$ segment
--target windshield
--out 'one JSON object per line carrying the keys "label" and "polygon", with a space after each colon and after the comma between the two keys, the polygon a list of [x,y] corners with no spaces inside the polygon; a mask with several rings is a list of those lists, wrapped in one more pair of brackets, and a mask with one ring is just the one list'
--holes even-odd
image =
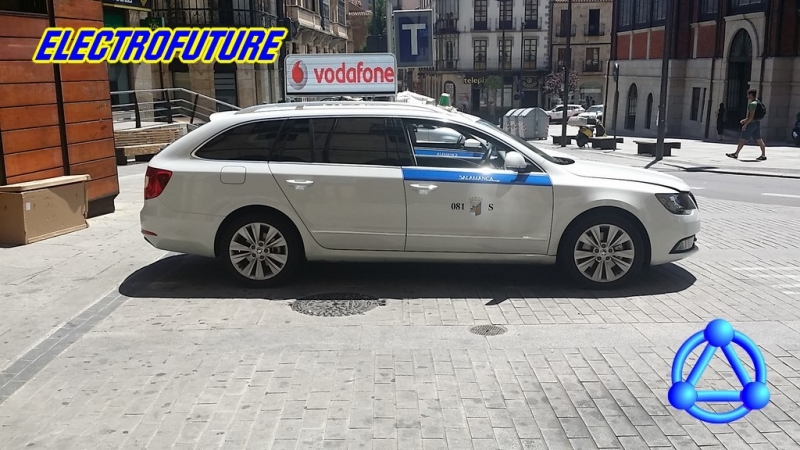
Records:
{"label": "windshield", "polygon": [[589,112],[602,112],[603,110],[603,106],[601,105],[594,105],[596,106],[592,106],[586,111]]}
{"label": "windshield", "polygon": [[523,145],[527,149],[533,152],[552,163],[559,164],[565,164],[566,162],[552,156],[531,144],[523,139],[508,133],[490,122],[480,118],[477,123],[488,128],[498,131],[507,136],[513,138],[517,142]]}

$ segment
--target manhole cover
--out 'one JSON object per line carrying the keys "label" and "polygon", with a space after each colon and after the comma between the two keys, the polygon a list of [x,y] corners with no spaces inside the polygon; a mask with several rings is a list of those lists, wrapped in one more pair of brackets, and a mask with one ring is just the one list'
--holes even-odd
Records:
{"label": "manhole cover", "polygon": [[501,326],[495,325],[482,325],[478,326],[470,327],[469,331],[474,334],[484,336],[494,336],[502,334],[507,332],[507,329]]}
{"label": "manhole cover", "polygon": [[346,293],[326,293],[312,295],[295,300],[292,304],[292,309],[297,312],[307,315],[325,317],[336,317],[349,316],[363,314],[379,306],[384,306],[386,302],[375,297],[360,294]]}

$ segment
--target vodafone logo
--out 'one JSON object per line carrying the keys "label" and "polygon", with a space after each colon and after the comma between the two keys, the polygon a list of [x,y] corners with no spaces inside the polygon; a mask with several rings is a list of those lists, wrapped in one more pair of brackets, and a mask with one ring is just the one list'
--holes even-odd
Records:
{"label": "vodafone logo", "polygon": [[326,95],[377,94],[396,94],[397,85],[396,74],[396,61],[393,54],[337,54],[334,59],[332,54],[316,55],[287,55],[286,66],[287,94],[292,95],[304,96],[318,94]]}
{"label": "vodafone logo", "polygon": [[296,90],[302,90],[306,86],[308,77],[307,76],[308,71],[305,64],[301,59],[292,65],[290,72],[289,82],[292,87]]}
{"label": "vodafone logo", "polygon": [[365,67],[363,62],[359,62],[353,67],[348,67],[344,62],[335,69],[329,67],[323,69],[315,68],[314,73],[317,83],[337,83],[341,84],[348,83],[375,83],[394,82],[394,68],[389,66],[385,67]]}

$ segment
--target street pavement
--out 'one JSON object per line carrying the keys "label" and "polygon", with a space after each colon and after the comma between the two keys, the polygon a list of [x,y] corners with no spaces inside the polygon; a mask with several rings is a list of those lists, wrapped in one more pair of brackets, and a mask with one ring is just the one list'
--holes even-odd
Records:
{"label": "street pavement", "polygon": [[[672,155],[664,157],[660,165],[686,170],[695,171],[795,178],[800,178],[800,147],[791,146],[787,143],[767,143],[767,161],[756,161],[761,149],[753,143],[749,143],[745,146],[737,159],[728,158],[725,153],[735,153],[738,137],[726,136],[723,142],[713,140],[705,141],[699,140],[666,138],[665,142],[681,142],[681,149],[672,149]],[[624,130],[619,130],[618,136],[625,140],[614,151],[591,149],[591,144],[581,151],[574,141],[565,148],[578,150],[584,154],[591,153],[609,155],[617,164],[640,164],[644,166],[653,160],[652,155],[638,155],[635,140],[656,142],[654,138],[633,137],[626,135]],[[548,139],[543,141],[530,141],[546,148],[561,149],[560,145],[553,145],[552,135],[562,135],[562,126],[558,124],[550,124]],[[577,135],[578,128],[567,126],[567,136]],[[607,133],[610,137],[614,133],[607,129]]]}
{"label": "street pavement", "polygon": [[[704,190],[696,191],[704,221],[699,254],[679,263],[651,269],[640,281],[625,290],[596,292],[576,289],[553,268],[470,264],[312,264],[291,285],[275,290],[245,290],[228,281],[212,260],[153,250],[139,235],[138,212],[141,207],[144,165],[120,167],[121,190],[115,214],[90,219],[90,228],[26,246],[0,249],[0,448],[159,449],[503,449],[792,449],[800,446],[800,208],[703,196]],[[759,345],[767,362],[771,404],[729,425],[707,425],[669,406],[670,366],[680,344],[714,318],[725,318]],[[302,297],[342,298],[347,293],[378,300],[362,314],[343,318],[302,315],[291,306]],[[737,377],[718,355],[703,375],[698,389],[739,389]],[[493,337],[470,334],[470,326],[501,324],[508,332]],[[753,367],[745,353],[737,352],[752,374]],[[720,412],[739,405],[713,405]],[[690,356],[685,376],[699,354]]]}

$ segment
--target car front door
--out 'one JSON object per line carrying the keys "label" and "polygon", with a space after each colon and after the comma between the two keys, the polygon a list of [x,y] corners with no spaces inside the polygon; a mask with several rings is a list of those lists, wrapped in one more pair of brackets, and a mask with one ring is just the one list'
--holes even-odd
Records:
{"label": "car front door", "polygon": [[[407,233],[406,252],[432,252],[546,254],[549,244],[553,206],[553,195],[550,177],[532,162],[528,173],[519,173],[503,168],[504,154],[515,150],[488,136],[459,126],[438,124],[440,126],[451,126],[472,142],[476,139],[482,142],[485,158],[474,160],[475,148],[458,151],[445,150],[436,154],[416,154],[416,166],[402,168],[407,204]],[[406,127],[420,120],[403,119]]]}
{"label": "car front door", "polygon": [[285,125],[270,164],[270,168],[278,184],[316,242],[323,248],[341,250],[403,250],[405,246],[406,228],[406,209],[402,166],[412,163],[410,151],[404,147],[405,155],[399,155],[397,146],[387,131],[387,120],[380,117],[346,117],[338,118],[289,119]]}

